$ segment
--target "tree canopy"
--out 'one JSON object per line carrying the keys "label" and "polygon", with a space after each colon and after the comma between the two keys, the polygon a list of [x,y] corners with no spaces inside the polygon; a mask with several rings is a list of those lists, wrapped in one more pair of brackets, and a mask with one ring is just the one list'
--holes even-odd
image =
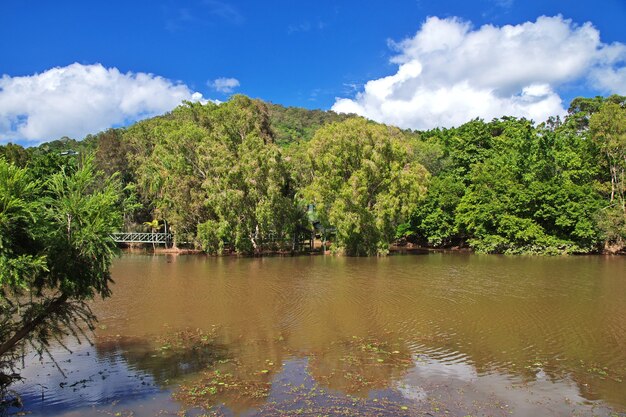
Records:
{"label": "tree canopy", "polygon": [[386,253],[398,226],[414,211],[421,196],[425,193],[428,173],[422,165],[412,159],[411,144],[399,129],[373,123],[361,118],[354,118],[343,122],[329,125],[317,131],[309,146],[307,155],[310,166],[310,182],[301,192],[305,200],[314,204],[322,224],[337,228],[337,245],[349,255],[370,255],[378,253]]}
{"label": "tree canopy", "polygon": [[259,252],[263,244],[271,240],[283,241],[293,234],[298,215],[294,203],[290,178],[280,150],[274,142],[267,109],[264,103],[241,96],[236,96],[228,102],[220,105],[211,104],[203,105],[189,103],[175,110],[172,117],[157,124],[146,122],[128,130],[125,134],[132,146],[141,147],[148,129],[149,151],[135,157],[137,177],[142,191],[154,204],[157,216],[167,219],[179,239],[194,242],[210,253],[222,252],[226,248],[245,253]]}
{"label": "tree canopy", "polygon": [[286,249],[302,232],[314,227],[307,219],[307,207],[316,206],[309,218],[323,223],[324,230],[337,230],[335,246],[355,255],[382,253],[396,237],[430,247],[466,246],[484,253],[582,253],[623,250],[626,237],[624,213],[625,125],[626,97],[618,96],[573,99],[566,118],[554,117],[543,123],[509,117],[486,121],[475,119],[455,128],[414,132],[365,121],[357,116],[285,107],[235,94],[227,103],[186,103],[167,114],[121,128],[90,135],[82,143],[67,138],[27,150],[15,145],[0,146],[0,154],[17,166],[30,168],[41,179],[56,171],[63,161],[60,151],[75,147],[82,154],[95,151],[95,165],[107,175],[117,174],[123,183],[122,206],[125,228],[140,228],[157,218],[168,223],[179,244],[193,246],[214,254],[229,251],[250,255],[268,249]]}
{"label": "tree canopy", "polygon": [[7,368],[27,343],[40,353],[46,352],[50,339],[81,331],[81,319],[88,327],[92,326],[94,318],[85,302],[95,296],[106,297],[110,295],[110,278],[109,267],[117,249],[109,234],[119,227],[121,218],[118,208],[119,181],[116,176],[105,178],[94,170],[91,160],[87,160],[78,168],[68,165],[44,180],[34,175],[35,170],[19,167],[0,158],[0,341],[0,368]]}

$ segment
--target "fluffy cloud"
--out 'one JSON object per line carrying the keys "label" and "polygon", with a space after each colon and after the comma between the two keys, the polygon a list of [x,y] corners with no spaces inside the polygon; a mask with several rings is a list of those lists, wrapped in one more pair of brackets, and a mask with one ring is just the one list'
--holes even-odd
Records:
{"label": "fluffy cloud", "polygon": [[57,67],[35,75],[15,77],[4,75],[0,78],[0,143],[12,140],[42,141],[67,136],[78,138],[113,126],[164,113],[172,109],[184,100],[205,101],[200,93],[193,92],[186,86],[152,74],[142,73],[121,73],[117,68],[105,68],[101,64],[85,65],[75,63],[65,67]]}
{"label": "fluffy cloud", "polygon": [[233,93],[234,89],[240,86],[240,82],[234,78],[219,78],[209,82],[208,85],[213,88],[217,91],[223,93]]}
{"label": "fluffy cloud", "polygon": [[616,43],[608,45],[601,42],[599,33],[589,22],[579,26],[561,16],[545,17],[514,26],[496,27],[488,24],[474,31],[469,23],[456,18],[441,19],[436,17],[429,17],[414,37],[389,45],[399,53],[390,60],[399,67],[394,75],[367,82],[363,90],[353,98],[338,98],[333,107],[336,112],[356,113],[375,120],[407,128],[422,129],[457,126],[476,117],[487,119],[507,115],[530,118],[540,122],[550,116],[564,114],[565,110],[557,89],[565,84],[582,82],[603,93],[626,93],[626,45]]}

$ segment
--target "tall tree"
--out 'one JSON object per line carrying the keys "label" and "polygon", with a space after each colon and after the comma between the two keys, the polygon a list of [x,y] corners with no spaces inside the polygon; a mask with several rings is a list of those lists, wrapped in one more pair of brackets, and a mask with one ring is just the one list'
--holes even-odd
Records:
{"label": "tall tree", "polygon": [[209,117],[211,147],[202,152],[202,163],[208,173],[201,184],[206,196],[205,205],[209,215],[206,222],[198,226],[198,235],[205,250],[218,253],[227,241],[238,251],[246,253],[259,252],[267,243],[285,241],[295,233],[295,227],[300,214],[294,204],[293,197],[295,191],[290,183],[290,177],[280,150],[274,142],[267,107],[261,102],[242,96],[235,96],[227,103],[220,105]]}
{"label": "tall tree", "polygon": [[91,328],[95,318],[85,302],[95,296],[106,297],[110,295],[109,285],[111,281],[109,269],[116,247],[109,234],[119,227],[121,217],[117,208],[119,187],[116,177],[105,179],[94,171],[92,161],[88,160],[76,172],[68,172],[62,169],[43,182],[32,175],[32,171],[18,167],[0,159],[0,341],[0,365],[5,371],[27,343],[41,353],[45,352],[51,339],[81,331],[81,319]]}
{"label": "tall tree", "polygon": [[19,145],[11,143],[6,144],[8,145],[0,145],[0,157],[4,157],[6,161],[14,164],[19,167],[23,167],[26,166],[31,157],[29,150],[24,148]]}
{"label": "tall tree", "polygon": [[295,231],[295,224],[299,214],[293,200],[294,191],[281,151],[274,142],[267,109],[262,102],[242,96],[235,96],[221,105],[188,103],[173,111],[170,115],[145,126],[151,131],[148,135],[135,128],[128,132],[137,143],[150,143],[148,151],[134,159],[141,188],[154,202],[157,217],[166,219],[178,238],[194,242],[209,252],[220,252],[228,247],[244,254],[258,252],[271,241],[281,242],[289,239]]}
{"label": "tall tree", "polygon": [[593,139],[598,143],[609,169],[611,186],[610,199],[611,202],[616,201],[621,206],[622,210],[626,212],[625,190],[626,150],[626,108],[616,103],[608,102],[601,106],[599,111],[591,116],[590,123],[590,129]]}
{"label": "tall tree", "polygon": [[309,184],[301,191],[306,201],[315,204],[320,220],[326,227],[334,226],[337,230],[337,245],[349,255],[370,255],[387,252],[399,224],[405,221],[414,210],[420,198],[425,192],[429,174],[423,166],[413,160],[410,142],[399,129],[369,122],[362,118],[353,118],[340,123],[331,124],[317,131],[308,148],[308,156],[311,166]]}
{"label": "tall tree", "polygon": [[605,249],[611,251],[617,251],[624,248],[626,240],[626,107],[624,103],[620,104],[610,101],[603,104],[599,110],[591,116],[589,124],[591,135],[601,152],[603,165],[607,167],[610,180],[609,204],[598,214],[598,223],[605,240]]}

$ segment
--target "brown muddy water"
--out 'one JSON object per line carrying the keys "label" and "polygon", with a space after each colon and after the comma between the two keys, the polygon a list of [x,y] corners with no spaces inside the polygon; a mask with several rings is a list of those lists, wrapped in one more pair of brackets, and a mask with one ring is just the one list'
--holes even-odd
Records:
{"label": "brown muddy water", "polygon": [[115,281],[112,298],[92,303],[100,321],[90,344],[67,341],[71,354],[58,347],[53,349],[59,370],[47,357],[42,363],[28,355],[23,375],[27,380],[15,386],[31,415],[68,416],[240,415],[245,416],[304,415],[474,416],[483,415],[555,416],[588,415],[621,416],[626,412],[626,259],[622,257],[513,257],[458,254],[430,254],[368,259],[322,256],[286,258],[210,258],[202,256],[125,255],[116,261],[112,271]]}

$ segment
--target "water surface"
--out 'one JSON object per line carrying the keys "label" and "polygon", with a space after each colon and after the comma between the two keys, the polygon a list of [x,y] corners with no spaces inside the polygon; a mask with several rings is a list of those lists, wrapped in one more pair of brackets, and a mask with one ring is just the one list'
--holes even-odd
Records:
{"label": "water surface", "polygon": [[429,254],[367,259],[337,257],[215,258],[199,256],[125,255],[116,261],[112,271],[115,282],[112,298],[93,302],[93,310],[101,320],[90,345],[66,341],[73,354],[54,348],[56,364],[46,358],[43,363],[27,357],[26,382],[17,386],[26,403],[26,410],[36,415],[174,415],[184,409],[191,415],[209,412],[218,415],[287,415],[299,410],[305,415],[535,415],[622,415],[626,409],[626,259],[619,257],[515,257],[454,254]]}

